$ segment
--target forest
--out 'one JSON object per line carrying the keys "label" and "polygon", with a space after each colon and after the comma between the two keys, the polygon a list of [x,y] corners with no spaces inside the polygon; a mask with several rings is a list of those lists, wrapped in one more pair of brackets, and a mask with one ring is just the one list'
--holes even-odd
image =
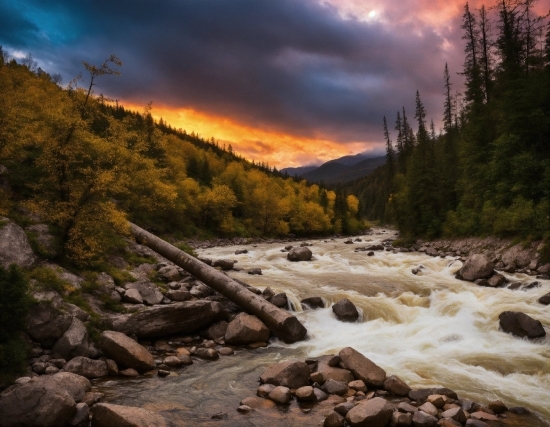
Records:
{"label": "forest", "polygon": [[436,134],[433,121],[428,126],[427,113],[417,90],[414,120],[409,119],[404,108],[397,111],[394,133],[385,116],[383,122],[387,162],[376,173],[352,183],[348,188],[358,195],[367,217],[397,225],[404,241],[422,237],[492,235],[515,238],[526,241],[534,239],[550,239],[550,28],[547,21],[548,15],[540,16],[534,12],[535,0],[500,0],[491,7],[472,10],[467,3],[464,7],[461,26],[465,48],[464,67],[459,72],[465,78],[465,91],[461,94],[452,89],[452,74],[447,65],[442,66],[443,130]]}
{"label": "forest", "polygon": [[59,78],[40,69],[30,55],[19,63],[0,48],[0,170],[3,184],[0,188],[0,214],[24,223],[23,211],[37,215],[45,221],[58,240],[59,251],[56,258],[77,266],[98,262],[118,245],[127,233],[128,219],[158,234],[176,239],[193,236],[208,238],[214,236],[309,236],[333,233],[356,233],[365,227],[358,217],[359,203],[356,196],[341,194],[285,176],[266,164],[247,161],[213,139],[207,140],[172,127],[161,119],[157,123],[152,116],[152,104],[147,104],[141,113],[127,110],[117,102],[95,94],[94,90],[103,78],[119,78],[122,62],[113,54],[101,65],[83,64],[89,83],[83,86],[81,78],[76,78],[64,89],[59,84]]}

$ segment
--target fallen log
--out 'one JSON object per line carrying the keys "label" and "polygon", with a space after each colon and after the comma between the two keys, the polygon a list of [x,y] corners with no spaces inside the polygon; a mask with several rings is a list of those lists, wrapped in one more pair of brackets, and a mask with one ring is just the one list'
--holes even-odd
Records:
{"label": "fallen log", "polygon": [[256,316],[263,321],[268,328],[279,338],[287,343],[291,343],[305,339],[307,330],[296,317],[270,303],[263,298],[253,293],[229,277],[214,268],[207,265],[154,235],[134,224],[130,223],[132,233],[138,242],[150,248],[182,268],[216,291],[220,293],[236,304],[248,313]]}

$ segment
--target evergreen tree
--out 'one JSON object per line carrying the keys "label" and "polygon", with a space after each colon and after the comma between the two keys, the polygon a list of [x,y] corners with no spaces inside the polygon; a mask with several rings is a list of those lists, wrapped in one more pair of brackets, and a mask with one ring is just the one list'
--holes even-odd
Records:
{"label": "evergreen tree", "polygon": [[479,62],[479,54],[478,50],[479,40],[479,32],[475,16],[470,11],[468,2],[464,8],[463,21],[461,28],[465,31],[462,38],[466,41],[465,52],[466,53],[463,73],[466,78],[466,90],[465,99],[467,103],[476,105],[481,104],[483,99],[482,84]]}
{"label": "evergreen tree", "polygon": [[386,144],[386,163],[388,171],[388,182],[390,182],[394,175],[395,169],[395,151],[391,140],[389,134],[386,117],[384,116],[383,120],[384,132],[384,136]]}

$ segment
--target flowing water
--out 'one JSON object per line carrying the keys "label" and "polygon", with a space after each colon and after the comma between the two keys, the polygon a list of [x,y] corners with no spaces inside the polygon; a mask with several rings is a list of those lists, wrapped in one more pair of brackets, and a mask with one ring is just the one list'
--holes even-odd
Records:
{"label": "flowing water", "polygon": [[[525,406],[537,416],[515,422],[512,414],[508,420],[510,425],[527,426],[550,426],[550,336],[530,342],[499,331],[498,316],[503,310],[521,311],[541,321],[550,334],[550,308],[537,303],[538,297],[550,291],[550,281],[539,280],[540,287],[527,290],[496,289],[481,287],[453,278],[462,263],[452,258],[433,258],[420,253],[377,252],[371,258],[364,252],[354,252],[354,248],[380,242],[394,234],[379,230],[352,245],[343,244],[343,239],[314,241],[311,249],[315,258],[310,262],[290,263],[281,251],[282,244],[259,244],[248,248],[248,254],[234,255],[235,250],[242,247],[220,247],[199,251],[203,257],[236,259],[243,271],[230,274],[261,289],[269,286],[275,291],[286,291],[297,315],[308,330],[308,340],[289,345],[273,340],[267,349],[241,350],[235,356],[225,357],[215,362],[200,362],[181,370],[175,377],[114,381],[100,385],[108,401],[158,410],[173,420],[183,419],[191,425],[261,426],[268,422],[275,426],[317,425],[323,418],[324,406],[302,407],[295,403],[289,407],[254,412],[248,415],[237,414],[235,410],[241,398],[255,394],[258,377],[268,364],[283,360],[335,353],[346,346],[352,346],[385,369],[388,375],[396,374],[413,387],[444,386],[455,390],[459,396],[484,403],[499,398],[509,406]],[[356,323],[342,323],[335,318],[329,304],[348,297],[360,310],[363,319]],[[299,300],[313,296],[324,297],[327,309],[301,311]],[[510,280],[528,283],[535,279],[522,274],[506,275]],[[244,272],[251,267],[261,267],[263,276],[249,276]],[[211,415],[226,412],[227,420],[210,420]],[[411,269],[423,266],[419,275],[412,274]]]}

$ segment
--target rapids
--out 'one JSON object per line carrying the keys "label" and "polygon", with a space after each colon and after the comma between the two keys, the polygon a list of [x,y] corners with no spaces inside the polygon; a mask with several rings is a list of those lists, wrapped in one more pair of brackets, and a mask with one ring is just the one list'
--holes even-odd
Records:
{"label": "rapids", "polygon": [[[235,409],[243,397],[255,394],[258,377],[267,365],[282,359],[311,357],[336,352],[347,346],[353,346],[391,374],[396,374],[412,387],[443,386],[454,390],[461,397],[485,403],[498,398],[509,406],[526,406],[539,417],[528,422],[532,426],[550,426],[550,336],[533,341],[524,340],[499,331],[498,316],[504,310],[522,311],[541,321],[549,334],[550,330],[550,308],[536,302],[540,296],[550,291],[550,281],[539,280],[541,287],[525,290],[496,289],[481,287],[453,278],[463,263],[453,258],[433,258],[421,253],[376,252],[371,258],[364,252],[354,252],[354,248],[374,244],[395,236],[392,232],[377,230],[374,234],[362,236],[363,242],[344,244],[344,239],[310,241],[314,259],[310,262],[290,263],[282,251],[283,244],[260,244],[247,247],[248,254],[233,254],[243,246],[217,247],[199,251],[202,257],[235,259],[242,271],[229,274],[261,289],[270,286],[273,290],[286,292],[297,315],[308,330],[308,340],[289,345],[273,340],[267,349],[241,350],[239,354],[213,362],[200,362],[182,371],[180,376],[163,379],[109,381],[99,386],[110,402],[151,408],[172,414],[174,420],[183,410],[193,425],[265,425],[260,416],[236,414]],[[274,425],[316,425],[322,418],[322,408],[313,408],[308,419],[296,403],[269,421]],[[363,319],[355,324],[336,321],[329,304],[348,297],[360,310]],[[326,300],[326,309],[302,311],[299,300],[318,295]],[[510,280],[529,283],[536,279],[525,274],[505,274]],[[228,420],[210,421],[209,416],[221,411],[228,414]],[[246,269],[260,266],[263,276],[246,275]],[[423,266],[419,275],[412,274],[411,269]]]}

